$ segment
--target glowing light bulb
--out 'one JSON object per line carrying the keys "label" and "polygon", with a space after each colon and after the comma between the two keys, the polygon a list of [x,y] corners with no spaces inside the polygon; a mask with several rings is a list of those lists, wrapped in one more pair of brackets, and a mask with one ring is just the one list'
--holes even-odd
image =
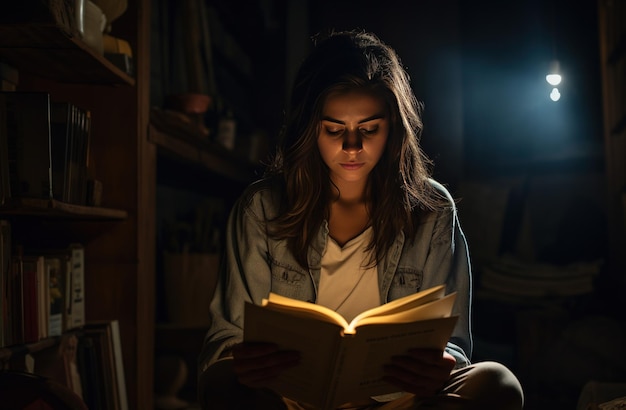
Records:
{"label": "glowing light bulb", "polygon": [[562,78],[560,74],[549,74],[547,75],[546,76],[546,80],[550,85],[555,86],[560,84],[562,80]]}
{"label": "glowing light bulb", "polygon": [[550,65],[549,73],[546,76],[546,80],[550,85],[555,86],[559,85],[561,83],[562,79],[561,75],[560,74],[560,65],[558,60],[553,60]]}
{"label": "glowing light bulb", "polygon": [[551,100],[555,102],[559,100],[561,96],[560,92],[559,92],[558,88],[554,87],[551,92],[550,95]]}

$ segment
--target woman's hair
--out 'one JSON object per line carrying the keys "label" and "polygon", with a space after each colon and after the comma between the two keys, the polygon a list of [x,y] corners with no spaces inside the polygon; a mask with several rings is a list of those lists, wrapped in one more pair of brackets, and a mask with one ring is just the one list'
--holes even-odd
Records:
{"label": "woman's hair", "polygon": [[398,233],[403,230],[407,238],[413,238],[417,229],[419,212],[439,209],[444,202],[429,182],[431,163],[418,145],[422,130],[421,107],[411,90],[409,77],[395,51],[372,34],[360,31],[332,32],[323,38],[318,37],[313,50],[300,67],[293,86],[290,104],[287,110],[280,143],[267,171],[268,175],[280,175],[284,185],[284,198],[280,214],[271,224],[270,235],[288,240],[288,245],[302,266],[307,266],[307,251],[323,220],[328,218],[331,200],[335,196],[328,168],[322,159],[317,144],[324,103],[328,95],[355,90],[370,92],[384,100],[389,118],[390,128],[385,150],[378,163],[373,169],[368,180],[368,209],[374,234],[368,248],[375,250],[375,258],[378,263],[393,243]]}

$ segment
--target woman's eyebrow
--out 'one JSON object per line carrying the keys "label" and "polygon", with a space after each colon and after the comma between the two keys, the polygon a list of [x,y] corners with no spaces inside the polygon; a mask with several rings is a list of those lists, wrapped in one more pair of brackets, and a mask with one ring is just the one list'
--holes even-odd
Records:
{"label": "woman's eyebrow", "polygon": [[[378,119],[382,119],[385,118],[384,114],[376,114],[359,121],[358,123],[360,124],[374,120]],[[345,122],[328,116],[325,116],[321,118],[323,121],[327,121],[343,125],[345,125]]]}

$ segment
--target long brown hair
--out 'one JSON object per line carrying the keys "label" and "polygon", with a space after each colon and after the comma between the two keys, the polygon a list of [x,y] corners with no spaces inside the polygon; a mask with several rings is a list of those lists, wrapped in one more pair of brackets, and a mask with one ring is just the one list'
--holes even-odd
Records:
{"label": "long brown hair", "polygon": [[270,233],[274,238],[288,239],[288,245],[301,265],[307,267],[307,251],[312,240],[319,230],[323,221],[328,218],[333,192],[328,169],[322,159],[317,146],[322,110],[326,97],[332,93],[358,89],[376,93],[385,101],[389,115],[390,129],[385,152],[370,174],[368,182],[369,207],[373,236],[368,248],[374,250],[377,263],[382,259],[401,230],[410,239],[415,236],[421,212],[438,210],[446,203],[429,182],[431,163],[419,146],[423,125],[421,119],[422,105],[416,99],[410,86],[410,80],[395,51],[373,34],[360,31],[330,32],[325,38],[318,37],[312,52],[302,64],[296,76],[279,146],[267,171],[267,175],[278,176],[283,181],[284,199],[279,216],[271,223]]}

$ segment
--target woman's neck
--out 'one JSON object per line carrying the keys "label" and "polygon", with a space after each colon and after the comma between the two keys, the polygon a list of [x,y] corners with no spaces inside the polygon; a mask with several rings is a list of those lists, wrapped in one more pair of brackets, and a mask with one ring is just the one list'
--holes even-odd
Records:
{"label": "woman's neck", "polygon": [[350,182],[350,183],[335,181],[335,194],[331,205],[335,203],[347,206],[355,206],[362,205],[367,203],[366,182]]}
{"label": "woman's neck", "polygon": [[336,197],[331,201],[330,208],[330,215],[329,224],[330,236],[341,246],[357,236],[365,230],[370,224],[369,220],[368,201],[365,193],[366,191],[364,186],[360,187],[355,184],[343,184],[343,186],[338,186],[339,190]]}

